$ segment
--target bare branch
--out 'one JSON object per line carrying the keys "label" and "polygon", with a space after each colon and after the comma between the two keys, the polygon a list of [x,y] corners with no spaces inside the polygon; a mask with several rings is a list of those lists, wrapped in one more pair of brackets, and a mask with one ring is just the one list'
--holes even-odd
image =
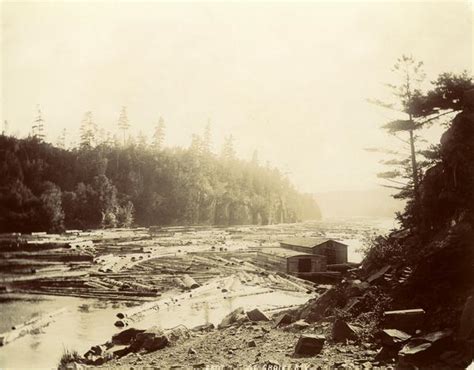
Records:
{"label": "bare branch", "polygon": [[394,133],[391,133],[392,137],[393,136],[400,141],[408,145],[410,145],[410,142],[401,138]]}
{"label": "bare branch", "polygon": [[419,123],[422,125],[429,122],[451,113],[458,112],[455,110],[448,110],[450,111],[444,112],[428,119],[421,122]]}
{"label": "bare branch", "polygon": [[393,186],[384,184],[378,184],[378,185],[383,187],[388,188],[399,190],[405,190],[404,188],[400,187]]}
{"label": "bare branch", "polygon": [[407,183],[403,183],[403,182],[391,179],[387,179],[389,178],[383,180],[389,181],[396,184],[405,186],[409,186],[408,185]]}

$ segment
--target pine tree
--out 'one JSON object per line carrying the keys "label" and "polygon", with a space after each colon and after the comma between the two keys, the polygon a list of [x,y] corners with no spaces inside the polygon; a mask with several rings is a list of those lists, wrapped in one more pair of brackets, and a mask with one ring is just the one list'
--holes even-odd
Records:
{"label": "pine tree", "polygon": [[106,143],[107,139],[107,134],[105,129],[103,128],[99,128],[96,137],[96,145],[98,145]]}
{"label": "pine tree", "polygon": [[[386,123],[383,128],[409,146],[410,158],[399,160],[391,160],[386,162],[387,164],[400,166],[396,169],[378,174],[379,177],[391,183],[388,187],[392,187],[401,190],[398,197],[412,199],[416,202],[418,195],[418,189],[420,178],[420,170],[416,155],[416,140],[415,131],[423,126],[423,122],[414,121],[413,112],[414,101],[418,100],[423,95],[418,87],[425,77],[423,69],[423,62],[416,61],[413,57],[404,55],[398,58],[392,70],[398,76],[399,84],[387,84],[396,99],[396,103],[385,103],[377,100],[373,102],[380,106],[394,110],[406,114],[407,119],[403,120],[397,120]],[[396,136],[401,133],[408,133],[408,141]]]}
{"label": "pine tree", "polygon": [[93,120],[92,116],[92,112],[88,111],[85,114],[80,127],[80,146],[83,148],[92,148],[96,143],[96,137],[95,135],[97,131],[97,126]]}
{"label": "pine tree", "polygon": [[118,121],[118,127],[123,133],[123,145],[127,144],[126,143],[126,135],[130,127],[129,119],[128,118],[127,114],[127,110],[125,106],[123,106],[120,113]]}
{"label": "pine tree", "polygon": [[105,134],[105,139],[104,143],[108,146],[113,146],[114,144],[115,137],[110,131],[106,131]]}
{"label": "pine tree", "polygon": [[66,147],[66,140],[67,132],[66,128],[64,128],[61,133],[58,137],[57,142],[57,146],[62,149],[65,149]]}
{"label": "pine tree", "polygon": [[120,146],[120,140],[118,136],[116,135],[118,134],[113,134],[112,137],[112,145],[117,148]]}
{"label": "pine tree", "polygon": [[221,154],[222,158],[226,160],[230,160],[235,159],[236,155],[234,147],[234,139],[232,135],[228,135],[225,139]]}
{"label": "pine tree", "polygon": [[163,148],[164,141],[165,137],[165,125],[164,121],[162,117],[160,117],[157,124],[156,123],[155,130],[153,136],[153,148],[158,151],[162,150]]}
{"label": "pine tree", "polygon": [[205,127],[203,136],[202,141],[203,151],[207,154],[211,153],[212,149],[212,138],[210,121],[209,119],[208,122],[206,126]]}
{"label": "pine tree", "polygon": [[32,136],[40,141],[44,141],[45,137],[44,128],[44,121],[40,107],[38,106],[37,110],[38,110],[37,116],[33,122],[32,129]]}
{"label": "pine tree", "polygon": [[203,140],[200,136],[196,134],[192,134],[191,142],[189,150],[193,153],[193,154],[198,155],[202,154],[203,150]]}
{"label": "pine tree", "polygon": [[424,79],[425,75],[422,68],[423,62],[416,61],[413,57],[403,55],[393,67],[394,72],[398,74],[401,78],[401,83],[398,85],[388,85],[392,90],[394,95],[400,100],[402,111],[407,114],[409,120],[399,120],[390,122],[384,126],[389,132],[394,133],[403,131],[408,132],[409,136],[411,168],[411,174],[414,192],[414,198],[416,199],[418,195],[419,171],[416,158],[415,143],[415,138],[414,131],[422,126],[413,121],[413,117],[411,109],[413,99],[421,94],[417,87]]}
{"label": "pine tree", "polygon": [[147,138],[142,131],[141,132],[140,130],[137,138],[138,146],[143,149],[144,148],[146,148],[148,144],[147,142]]}

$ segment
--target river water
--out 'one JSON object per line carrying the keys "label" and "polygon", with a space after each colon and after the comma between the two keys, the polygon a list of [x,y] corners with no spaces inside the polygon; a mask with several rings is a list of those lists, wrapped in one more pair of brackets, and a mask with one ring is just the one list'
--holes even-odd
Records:
{"label": "river water", "polygon": [[[116,313],[126,308],[124,303],[114,303],[88,299],[68,297],[14,294],[1,294],[0,299],[0,333],[9,330],[12,325],[24,322],[36,314],[47,313],[63,308],[68,309],[56,318],[50,325],[33,334],[24,336],[0,348],[0,368],[42,368],[47,369],[56,368],[59,360],[65,350],[77,350],[81,355],[93,345],[104,343],[115,333],[121,330],[115,327]],[[146,316],[146,320],[134,322],[132,327],[143,328],[158,325],[164,329],[183,324],[189,328],[206,323],[218,324],[222,318],[240,305],[248,310],[257,306],[265,310],[281,305],[302,304],[311,297],[307,295],[288,292],[273,292],[254,296],[245,296],[204,302],[191,299],[152,313]],[[349,245],[349,261],[359,262],[362,256],[359,250],[368,234],[383,233],[394,227],[393,220],[353,220],[347,221],[329,220],[319,223],[318,229],[328,237],[337,239]]]}
{"label": "river water", "polygon": [[[19,295],[9,295],[10,301],[2,303],[2,320],[4,328],[8,318],[15,315],[15,311],[24,309],[26,305],[35,312],[50,312],[55,309],[64,307],[68,310],[59,316],[48,326],[42,329],[37,333],[22,337],[0,348],[0,368],[56,368],[62,353],[66,350],[76,350],[82,355],[93,345],[104,343],[114,334],[122,330],[115,327],[116,313],[120,311],[120,305],[89,299]],[[274,292],[255,296],[248,296],[204,302],[189,300],[168,308],[152,311],[141,321],[133,322],[132,327],[144,329],[156,325],[164,329],[171,328],[183,324],[189,328],[206,323],[218,324],[223,317],[238,307],[249,309],[259,306],[263,309],[270,309],[279,305],[292,304],[302,304],[310,298],[308,295],[288,292]]]}

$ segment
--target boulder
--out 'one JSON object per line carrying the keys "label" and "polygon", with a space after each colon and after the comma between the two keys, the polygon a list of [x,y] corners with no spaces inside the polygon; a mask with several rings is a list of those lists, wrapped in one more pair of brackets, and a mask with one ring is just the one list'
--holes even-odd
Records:
{"label": "boulder", "polygon": [[439,343],[443,341],[445,341],[451,338],[453,333],[452,330],[439,330],[441,331],[432,332],[419,337],[418,336],[419,339],[427,341],[431,343]]}
{"label": "boulder", "polygon": [[351,297],[343,308],[343,311],[345,311],[349,313],[354,310],[357,309],[361,302],[361,298],[357,297]]}
{"label": "boulder", "polygon": [[383,328],[388,329],[397,329],[411,334],[415,333],[417,329],[419,329],[423,326],[425,315],[425,311],[422,309],[409,309],[405,310],[385,311],[383,315],[383,320],[382,324]]}
{"label": "boulder", "polygon": [[375,357],[374,360],[384,362],[389,362],[393,361],[397,358],[398,354],[399,348],[391,346],[383,346],[378,352]]}
{"label": "boulder", "polygon": [[383,345],[388,346],[394,347],[398,347],[407,342],[411,337],[412,336],[402,331],[395,329],[385,329],[380,332],[380,338]]}
{"label": "boulder", "polygon": [[415,363],[425,362],[431,358],[433,352],[431,343],[417,340],[413,340],[406,344],[401,350],[398,355],[402,364]]}
{"label": "boulder", "polygon": [[90,351],[93,355],[98,356],[102,355],[105,351],[106,350],[106,346],[102,345],[98,345],[91,347]]}
{"label": "boulder", "polygon": [[118,320],[113,324],[117,327],[123,328],[124,327],[128,325],[127,321],[120,319],[122,320]]}
{"label": "boulder", "polygon": [[295,347],[294,354],[297,356],[314,356],[320,353],[324,345],[325,341],[325,337],[321,335],[304,334],[300,336],[300,337]]}
{"label": "boulder", "polygon": [[430,362],[437,358],[439,354],[444,352],[450,348],[451,344],[452,334],[452,330],[444,330],[430,333],[419,337],[413,338],[400,350],[399,355],[402,364],[411,364],[418,365]]}
{"label": "boulder", "polygon": [[287,313],[280,315],[275,319],[275,327],[283,326],[291,324],[294,320],[293,316]]}
{"label": "boulder", "polygon": [[132,351],[129,345],[119,345],[113,347],[111,352],[112,352],[113,357],[117,357],[119,358],[124,356],[132,352]]}
{"label": "boulder", "polygon": [[106,359],[101,356],[96,356],[95,359],[94,359],[92,364],[98,366],[103,365],[106,361]]}
{"label": "boulder", "polygon": [[368,277],[367,280],[368,283],[373,284],[383,281],[384,276],[389,270],[390,272],[391,267],[390,265],[386,265]]}
{"label": "boulder", "polygon": [[266,361],[262,364],[262,368],[264,369],[267,369],[278,370],[282,368],[282,366],[276,361],[271,359]]}
{"label": "boulder", "polygon": [[241,317],[245,315],[244,309],[241,307],[239,307],[224,317],[220,324],[219,323],[218,328],[224,328],[229,326],[238,321]]}
{"label": "boulder", "polygon": [[366,282],[362,282],[359,280],[352,280],[348,285],[345,290],[348,298],[352,298],[361,296],[370,288],[370,284]]}
{"label": "boulder", "polygon": [[306,304],[302,308],[299,312],[299,318],[304,319],[308,322],[314,322],[319,320],[333,313],[333,309],[341,297],[340,293],[336,288],[331,288],[317,298],[311,300]]}
{"label": "boulder", "polygon": [[332,339],[336,342],[344,342],[347,340],[358,340],[358,328],[345,322],[344,320],[338,319],[334,322],[332,329]]}
{"label": "boulder", "polygon": [[170,330],[163,330],[156,326],[137,334],[135,338],[131,343],[128,349],[129,351],[134,352],[145,351],[149,352],[158,350],[163,348],[169,344],[177,340],[182,337],[189,337],[189,332],[187,328],[183,326],[178,327]]}
{"label": "boulder", "polygon": [[112,343],[115,345],[127,345],[131,343],[133,339],[135,339],[136,335],[140,333],[142,333],[146,330],[142,330],[133,328],[130,328],[123,331],[112,336]]}
{"label": "boulder", "polygon": [[164,332],[167,337],[169,342],[172,343],[177,341],[178,339],[183,338],[189,338],[190,336],[189,330],[188,330],[186,326],[182,325],[180,325],[172,329],[166,330]]}
{"label": "boulder", "polygon": [[249,320],[254,322],[261,321],[270,321],[269,317],[264,313],[257,308],[247,312],[247,316]]}
{"label": "boulder", "polygon": [[[238,317],[235,323],[235,324],[240,325],[244,324],[245,323],[250,321],[247,315],[242,315]],[[255,323],[257,323],[256,321]]]}
{"label": "boulder", "polygon": [[287,331],[295,330],[299,331],[307,328],[311,325],[304,320],[299,320],[295,322],[287,326],[286,326],[284,330],[289,330]]}
{"label": "boulder", "polygon": [[205,332],[211,331],[215,329],[215,328],[214,324],[210,323],[206,324],[205,324],[197,326],[192,329],[192,331]]}
{"label": "boulder", "polygon": [[[100,362],[102,357],[105,353],[106,349],[107,349],[105,345],[97,345],[92,347],[85,353],[83,357],[86,359],[89,364],[101,364]],[[98,363],[95,362],[98,361]]]}
{"label": "boulder", "polygon": [[156,326],[136,335],[135,339],[130,346],[132,351],[135,352],[142,350],[149,352],[158,350],[164,348],[170,342],[165,332]]}
{"label": "boulder", "polygon": [[256,347],[256,342],[253,340],[252,340],[247,343],[250,348]]}

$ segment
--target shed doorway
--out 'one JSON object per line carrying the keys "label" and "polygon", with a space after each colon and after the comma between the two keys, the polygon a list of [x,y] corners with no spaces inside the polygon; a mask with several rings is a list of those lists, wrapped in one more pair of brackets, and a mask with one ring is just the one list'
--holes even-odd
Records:
{"label": "shed doorway", "polygon": [[311,259],[309,258],[300,258],[298,261],[298,271],[301,272],[311,272]]}

